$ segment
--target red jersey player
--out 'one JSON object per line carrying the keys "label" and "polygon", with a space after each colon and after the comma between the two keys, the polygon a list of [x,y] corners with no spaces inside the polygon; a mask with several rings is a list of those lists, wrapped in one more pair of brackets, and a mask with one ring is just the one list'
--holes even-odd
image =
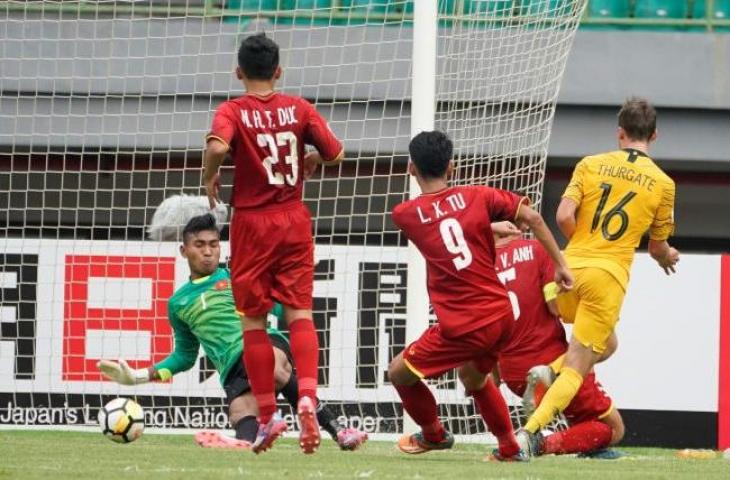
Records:
{"label": "red jersey player", "polygon": [[[525,389],[534,391],[542,380],[547,388],[556,374],[547,366],[567,351],[565,332],[558,316],[553,266],[547,253],[539,242],[521,238],[521,232],[513,227],[512,233],[504,235],[497,234],[495,227],[496,269],[498,278],[504,283],[511,301],[516,321],[511,339],[501,351],[498,362],[500,377],[514,393],[528,400],[536,396]],[[566,454],[573,453],[594,454],[607,458],[612,452],[603,449],[620,441],[625,433],[622,418],[592,372],[586,376],[578,393],[563,413],[571,426],[566,430],[557,432],[544,438],[539,435],[537,454]]]}
{"label": "red jersey player", "polygon": [[[215,113],[205,152],[203,180],[212,209],[219,200],[218,170],[228,152],[235,164],[231,206],[235,209],[230,229],[232,288],[237,310],[242,317],[245,366],[259,410],[259,432],[251,450],[257,453],[268,449],[286,428],[286,423],[274,413],[276,408],[273,379],[274,355],[266,329],[266,315],[275,300],[282,304],[290,332],[291,350],[298,370],[300,399],[297,410],[300,422],[300,445],[304,453],[312,453],[319,447],[320,435],[315,413],[319,345],[312,319],[313,270],[314,252],[310,213],[302,201],[303,179],[312,173],[318,164],[335,165],[343,159],[343,147],[320,114],[304,99],[274,91],[274,86],[281,74],[278,45],[262,33],[245,38],[239,47],[236,74],[245,86],[246,94],[221,104]],[[305,143],[314,146],[318,152],[305,156]]]}
{"label": "red jersey player", "polygon": [[421,432],[401,437],[398,447],[406,453],[422,453],[430,450],[451,448],[455,440],[439,421],[437,404],[429,389],[420,379],[437,377],[458,366],[468,394],[473,396],[476,405],[490,430],[499,440],[499,448],[494,457],[501,460],[522,459],[521,453],[515,439],[506,404],[498,389],[487,375],[495,364],[498,352],[509,339],[514,320],[509,299],[503,286],[498,280],[494,266],[494,243],[490,221],[513,219],[519,224],[531,227],[536,236],[544,243],[556,265],[556,280],[563,288],[571,289],[572,278],[552,235],[539,214],[527,205],[527,199],[509,192],[484,186],[448,186],[453,146],[446,134],[434,131],[420,133],[410,141],[410,173],[416,177],[423,195],[394,207],[392,219],[425,257],[427,268],[427,289],[438,322],[428,329],[393,360],[389,368],[389,377],[401,398],[405,410],[421,428]]}

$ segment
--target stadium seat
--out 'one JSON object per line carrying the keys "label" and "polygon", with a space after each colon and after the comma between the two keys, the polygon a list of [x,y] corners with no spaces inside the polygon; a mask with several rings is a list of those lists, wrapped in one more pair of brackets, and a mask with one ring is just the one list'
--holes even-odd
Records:
{"label": "stadium seat", "polygon": [[[226,5],[227,9],[242,11],[252,11],[271,12],[272,18],[278,7],[278,0],[227,0]],[[240,26],[244,26],[250,21],[251,17],[245,17],[237,15],[224,16],[224,22],[239,23]]]}
{"label": "stadium seat", "polygon": [[569,0],[518,0],[519,6],[519,14],[527,16],[530,15],[546,15],[552,17],[563,15],[571,8],[572,2]]}
{"label": "stadium seat", "polygon": [[[350,14],[368,16],[367,23],[372,24],[382,24],[383,20],[370,19],[370,15],[384,15],[382,14],[394,15],[394,20],[391,20],[387,23],[397,22],[397,19],[404,14],[412,14],[413,10],[413,0],[341,0],[341,11],[349,16]],[[352,18],[347,21],[348,24],[362,24],[367,21],[363,18]]]}
{"label": "stadium seat", "polygon": [[500,16],[506,16],[510,14],[513,2],[510,0],[465,0],[464,5],[464,13],[469,14],[480,14],[492,12]]}
{"label": "stadium seat", "polygon": [[[627,18],[631,16],[631,0],[589,0],[587,8],[587,17],[592,19],[615,18]],[[628,27],[624,26],[608,25],[598,24],[587,24],[581,24],[582,28],[594,30],[605,30],[624,29]]]}
{"label": "stadium seat", "polygon": [[[689,13],[687,0],[637,0],[635,4],[634,17],[644,19],[683,19],[689,17]],[[687,30],[686,26],[641,25],[636,28],[655,30]]]}
{"label": "stadium seat", "polygon": [[[402,15],[412,15],[414,10],[414,0],[341,0],[341,10],[345,13],[350,13],[362,15],[378,14],[376,15],[387,14],[394,16],[388,23],[400,23]],[[455,0],[438,0],[438,8],[441,15],[445,14],[449,15],[454,13]],[[351,19],[350,24],[364,23],[364,19]],[[368,23],[375,24],[382,24],[380,20],[372,20],[368,19]],[[443,20],[440,26],[445,26],[448,22]]]}
{"label": "stadium seat", "polygon": [[589,0],[588,9],[588,16],[592,18],[625,18],[630,17],[630,4],[629,0]]}
{"label": "stadium seat", "polygon": [[[714,11],[712,17],[717,20],[730,20],[730,0],[714,0]],[[692,18],[701,19],[706,17],[706,0],[695,0],[692,11]],[[716,30],[721,31],[730,31],[730,27],[725,26],[721,27],[716,27]],[[705,28],[701,28],[701,30],[705,30]]]}
{"label": "stadium seat", "polygon": [[637,0],[635,6],[634,14],[635,18],[680,19],[688,17],[688,4],[686,0]]}
{"label": "stadium seat", "polygon": [[280,0],[279,10],[296,11],[295,17],[281,17],[277,23],[285,24],[294,23],[304,25],[326,25],[340,23],[337,21],[332,21],[328,16],[324,17],[314,17],[313,12],[319,13],[321,15],[328,14],[333,10],[325,10],[332,7],[335,2],[332,0]]}

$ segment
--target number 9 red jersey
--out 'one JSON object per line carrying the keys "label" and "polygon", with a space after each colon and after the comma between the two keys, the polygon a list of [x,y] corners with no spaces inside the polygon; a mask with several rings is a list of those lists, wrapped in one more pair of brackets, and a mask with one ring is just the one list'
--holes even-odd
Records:
{"label": "number 9 red jersey", "polygon": [[499,320],[512,315],[512,308],[506,292],[495,271],[495,248],[491,226],[491,221],[515,220],[520,204],[528,200],[509,192],[484,186],[456,186],[431,194],[425,194],[396,206],[392,214],[393,221],[417,247],[426,260],[427,270],[427,287],[431,303],[445,336],[452,337],[462,335]]}
{"label": "number 9 red jersey", "polygon": [[305,144],[314,146],[325,161],[335,159],[343,149],[342,145],[329,128],[326,121],[309,102],[299,97],[276,92],[266,96],[248,94],[222,103],[218,108],[213,119],[211,130],[205,140],[216,139],[228,144],[234,165],[233,191],[231,205],[237,209],[266,209],[271,206],[279,207],[290,202],[301,202],[303,183],[302,175]]}

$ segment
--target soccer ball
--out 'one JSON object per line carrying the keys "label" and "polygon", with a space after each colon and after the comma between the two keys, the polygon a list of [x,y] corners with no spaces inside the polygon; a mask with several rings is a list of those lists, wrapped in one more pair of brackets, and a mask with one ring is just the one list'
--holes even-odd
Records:
{"label": "soccer ball", "polygon": [[210,210],[208,197],[204,196],[184,195],[174,195],[164,200],[156,209],[147,232],[150,239],[154,241],[182,241],[182,230],[189,220],[196,216],[210,213],[215,216],[219,230],[223,228],[223,224],[227,221],[228,213],[226,204],[218,204],[214,210]]}
{"label": "soccer ball", "polygon": [[128,443],[137,439],[142,435],[144,428],[144,416],[142,407],[133,400],[125,398],[116,398],[108,403],[99,410],[98,421],[101,429],[105,436],[111,440],[118,443]]}

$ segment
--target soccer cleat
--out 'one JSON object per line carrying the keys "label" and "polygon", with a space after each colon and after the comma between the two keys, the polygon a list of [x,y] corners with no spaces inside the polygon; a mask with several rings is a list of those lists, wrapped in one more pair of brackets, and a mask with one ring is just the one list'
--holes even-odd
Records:
{"label": "soccer cleat", "polygon": [[304,396],[299,399],[297,411],[300,425],[300,430],[299,445],[304,454],[312,454],[317,450],[320,444],[320,430],[316,415],[316,407],[313,401],[310,397]]}
{"label": "soccer cleat", "polygon": [[341,450],[352,451],[356,450],[368,440],[368,436],[367,433],[353,428],[346,428],[337,432],[337,438],[336,440]]}
{"label": "soccer cleat", "polygon": [[419,454],[434,450],[441,450],[452,449],[455,440],[451,432],[445,431],[443,439],[439,442],[431,442],[425,439],[422,432],[418,432],[414,434],[405,435],[400,438],[397,445],[402,452],[409,454]]}
{"label": "soccer cleat", "polygon": [[236,439],[213,431],[199,431],[194,436],[195,443],[204,448],[230,449],[235,450],[252,450],[252,444],[248,441]]}
{"label": "soccer cleat", "polygon": [[251,449],[254,453],[258,454],[271,448],[275,440],[279,438],[288,428],[286,423],[277,413],[265,424],[259,424],[257,435]]}
{"label": "soccer cleat", "polygon": [[510,462],[529,462],[529,457],[521,450],[516,454],[512,456],[508,457],[504,457],[499,453],[499,449],[493,449],[493,451],[483,460],[487,461]]}
{"label": "soccer cleat", "polygon": [[579,453],[576,458],[596,459],[603,460],[614,460],[622,458],[628,456],[623,452],[608,448],[603,449],[595,450],[591,452]]}
{"label": "soccer cleat", "polygon": [[529,369],[527,377],[527,383],[523,397],[523,406],[526,417],[530,417],[534,412],[541,400],[545,392],[552,384],[555,380],[556,376],[551,367],[544,365],[539,365]]}
{"label": "soccer cleat", "polygon": [[542,455],[543,451],[543,435],[539,432],[534,434],[523,429],[519,429],[515,434],[516,440],[521,450],[521,452],[529,458]]}

